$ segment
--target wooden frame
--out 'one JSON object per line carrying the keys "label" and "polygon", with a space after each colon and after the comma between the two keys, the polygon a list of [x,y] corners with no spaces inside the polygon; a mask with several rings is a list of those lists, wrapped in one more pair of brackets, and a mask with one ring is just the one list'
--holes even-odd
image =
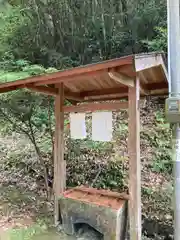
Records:
{"label": "wooden frame", "polygon": [[137,78],[134,82],[134,87],[129,87],[128,98],[129,96],[128,102],[124,101],[124,102],[97,103],[92,103],[84,104],[73,106],[63,106],[63,100],[64,96],[63,91],[63,84],[60,86],[58,95],[56,96],[55,107],[56,122],[55,139],[55,155],[54,159],[55,173],[55,181],[54,185],[55,197],[55,222],[57,223],[60,218],[60,211],[58,205],[58,196],[64,191],[66,178],[65,175],[66,170],[64,158],[63,148],[63,134],[64,112],[81,112],[105,110],[110,110],[129,109],[129,135],[128,140],[129,162],[129,205],[130,227],[130,240],[141,240],[141,190],[140,151],[140,117],[139,100],[140,94],[139,79]]}
{"label": "wooden frame", "polygon": [[85,112],[90,111],[90,112],[102,110],[111,110],[129,109],[129,134],[128,141],[129,163],[129,207],[130,229],[130,240],[141,240],[141,173],[140,166],[141,168],[140,157],[140,105],[139,107],[140,89],[139,78],[137,77],[132,86],[129,87],[128,96],[128,102],[122,102],[100,103],[83,104],[81,105],[64,107],[64,112]]}
{"label": "wooden frame", "polygon": [[54,175],[55,183],[54,181],[55,204],[55,224],[60,220],[60,210],[58,204],[58,196],[64,191],[66,184],[66,165],[64,159],[63,132],[64,116],[64,112],[80,112],[108,110],[115,111],[121,109],[129,109],[129,136],[128,140],[129,160],[129,198],[130,196],[129,205],[130,227],[130,240],[141,240],[141,188],[140,155],[140,117],[139,100],[140,94],[139,77],[134,82],[134,87],[129,87],[128,98],[129,96],[128,102],[124,101],[124,102],[97,103],[90,103],[73,106],[63,106],[64,100],[64,94],[63,83],[60,85],[58,93],[56,96],[55,105],[56,126],[55,133],[55,145],[54,168]]}
{"label": "wooden frame", "polygon": [[[168,94],[168,75],[162,54],[158,53],[153,53],[149,54],[144,54],[128,56],[122,58],[106,61],[101,63],[88,65],[57,72],[50,74],[32,77],[25,79],[0,84],[0,93],[3,93],[20,89],[25,88],[55,97],[55,120],[56,118],[55,131],[54,160],[54,181],[55,211],[54,213],[56,225],[60,219],[60,210],[58,204],[58,196],[62,194],[66,187],[66,163],[64,160],[64,140],[63,136],[64,128],[64,112],[75,112],[100,111],[125,109],[129,109],[129,136],[128,140],[129,160],[129,194],[130,238],[132,240],[141,240],[141,196],[140,145],[140,116],[139,101],[140,89],[142,95],[153,95]],[[70,99],[73,104],[84,102],[89,102],[73,106],[64,106],[64,98]],[[118,99],[119,102],[98,103],[89,103],[93,101],[109,101]],[[120,102],[121,98],[128,100],[124,102]]]}

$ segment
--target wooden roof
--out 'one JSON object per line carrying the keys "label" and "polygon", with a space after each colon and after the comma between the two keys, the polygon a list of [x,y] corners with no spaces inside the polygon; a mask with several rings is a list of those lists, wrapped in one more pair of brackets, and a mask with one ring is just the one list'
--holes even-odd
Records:
{"label": "wooden roof", "polygon": [[51,95],[56,95],[59,83],[64,83],[65,96],[67,99],[77,101],[75,102],[87,101],[110,100],[124,98],[128,96],[128,86],[133,85],[133,80],[137,75],[140,80],[140,89],[141,95],[160,95],[168,94],[168,88],[167,69],[164,60],[164,55],[161,53],[150,53],[144,54],[133,55],[89,65],[74,68],[53,73],[46,75],[37,76],[11,82],[0,84],[0,93],[16,90],[21,88],[25,88]]}

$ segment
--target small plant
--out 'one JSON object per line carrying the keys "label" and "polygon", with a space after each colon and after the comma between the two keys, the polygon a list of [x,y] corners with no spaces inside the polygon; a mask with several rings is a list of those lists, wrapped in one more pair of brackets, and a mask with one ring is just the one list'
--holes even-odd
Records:
{"label": "small plant", "polygon": [[151,41],[149,40],[142,41],[148,48],[151,51],[165,51],[166,53],[167,47],[167,28],[157,27],[156,26],[155,30],[157,34],[155,38],[152,40]]}
{"label": "small plant", "polygon": [[159,173],[167,173],[171,174],[172,172],[173,165],[171,153],[170,149],[169,151],[164,149],[164,152],[163,150],[158,152],[155,154],[155,158],[153,162],[152,163],[152,171]]}
{"label": "small plant", "polygon": [[164,123],[165,121],[164,114],[161,112],[159,111],[155,113],[155,117],[157,122],[160,123]]}
{"label": "small plant", "polygon": [[153,194],[153,192],[152,188],[148,187],[142,187],[142,194],[149,196]]}

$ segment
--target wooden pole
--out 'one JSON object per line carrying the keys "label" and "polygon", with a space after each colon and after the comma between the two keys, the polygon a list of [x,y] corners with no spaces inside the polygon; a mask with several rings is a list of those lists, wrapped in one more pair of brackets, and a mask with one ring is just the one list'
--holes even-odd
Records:
{"label": "wooden pole", "polygon": [[129,135],[128,140],[129,162],[129,191],[130,199],[129,203],[130,225],[130,239],[133,240],[141,240],[141,173],[140,150],[140,120],[139,91],[139,80],[138,77],[135,81],[135,86],[129,88]]}
{"label": "wooden pole", "polygon": [[63,110],[64,100],[64,87],[62,82],[58,90],[58,94],[55,99],[55,123],[56,121],[55,128],[55,136],[54,157],[54,191],[55,199],[54,216],[55,224],[57,225],[60,220],[60,211],[58,201],[58,197],[62,194],[66,187],[66,164],[64,160],[64,114]]}

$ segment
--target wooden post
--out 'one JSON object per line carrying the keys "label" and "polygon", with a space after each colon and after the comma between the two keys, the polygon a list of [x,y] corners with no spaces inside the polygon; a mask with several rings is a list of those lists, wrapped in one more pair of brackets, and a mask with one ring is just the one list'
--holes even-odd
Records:
{"label": "wooden post", "polygon": [[58,93],[55,99],[55,123],[56,121],[55,128],[55,136],[54,157],[54,189],[55,201],[54,214],[55,224],[57,225],[60,220],[60,211],[58,203],[58,197],[62,194],[66,187],[66,164],[64,160],[64,114],[63,110],[64,100],[64,90],[63,83],[61,83],[59,89],[58,88]]}
{"label": "wooden post", "polygon": [[129,87],[129,135],[128,140],[129,162],[129,193],[130,197],[129,206],[130,228],[130,239],[133,240],[141,240],[141,173],[140,150],[140,112],[139,99],[140,95],[139,90],[139,81],[138,77],[135,81],[135,86],[133,87]]}

